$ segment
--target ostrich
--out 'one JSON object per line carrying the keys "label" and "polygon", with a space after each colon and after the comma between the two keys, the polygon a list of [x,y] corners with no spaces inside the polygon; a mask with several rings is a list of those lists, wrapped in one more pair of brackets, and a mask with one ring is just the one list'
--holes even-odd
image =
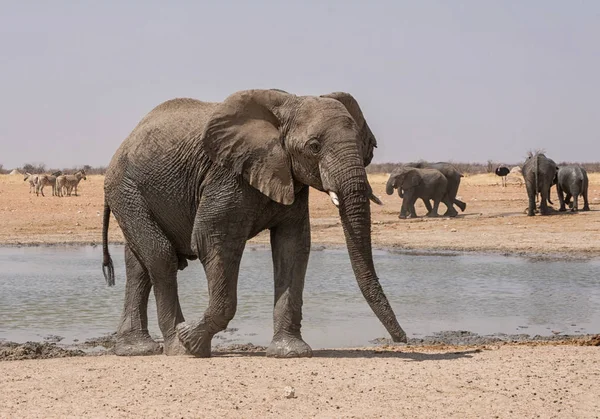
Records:
{"label": "ostrich", "polygon": [[508,167],[504,166],[500,166],[496,168],[495,173],[498,176],[502,177],[502,186],[505,187],[506,187],[506,176],[510,173],[510,169]]}

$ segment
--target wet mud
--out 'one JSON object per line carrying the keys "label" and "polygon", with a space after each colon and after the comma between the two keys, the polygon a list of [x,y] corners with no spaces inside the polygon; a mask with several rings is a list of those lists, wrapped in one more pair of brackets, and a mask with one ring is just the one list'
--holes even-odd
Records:
{"label": "wet mud", "polygon": [[78,349],[67,349],[57,345],[56,343],[44,342],[28,342],[24,343],[6,342],[0,342],[0,361],[26,360],[31,359],[42,359],[61,358],[79,356],[84,356],[87,354],[83,351]]}
{"label": "wet mud", "polygon": [[[584,346],[600,346],[600,334],[574,335],[533,336],[526,334],[505,334],[481,335],[467,331],[445,331],[421,338],[410,338],[407,344],[400,344],[392,342],[389,338],[377,338],[370,341],[375,347],[355,349],[388,349],[397,350],[413,348],[432,349],[444,347],[480,347],[516,344],[529,345],[561,345]],[[115,334],[86,340],[85,342],[62,346],[56,343],[45,341],[20,343],[0,341],[0,361],[8,361],[34,359],[45,359],[81,356],[89,356],[112,355],[115,342]],[[266,352],[267,347],[250,343],[242,344],[238,343],[226,344],[218,344],[213,347],[213,355],[219,355],[242,353],[262,353]]]}

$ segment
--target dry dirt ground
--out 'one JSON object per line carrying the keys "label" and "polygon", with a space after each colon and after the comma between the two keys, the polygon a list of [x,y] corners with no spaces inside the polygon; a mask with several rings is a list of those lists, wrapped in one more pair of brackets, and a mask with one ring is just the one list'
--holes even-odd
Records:
{"label": "dry dirt ground", "polygon": [[[527,199],[525,188],[513,181],[506,188],[500,187],[500,178],[492,174],[467,176],[462,181],[458,196],[468,205],[466,211],[455,218],[419,218],[412,220],[401,220],[397,218],[402,203],[397,195],[385,195],[386,174],[376,174],[369,177],[375,193],[384,202],[384,206],[372,205],[373,233],[373,245],[380,248],[447,250],[494,252],[534,255],[560,254],[571,257],[600,257],[600,174],[590,174],[589,196],[592,212],[556,213],[550,216],[526,217]],[[1,175],[0,180],[0,244],[101,243],[101,232],[103,201],[103,176],[90,176],[80,183],[79,197],[52,197],[48,187],[45,198],[28,193],[28,184],[19,176]],[[313,244],[344,245],[344,238],[337,211],[325,194],[312,189],[310,206]],[[123,237],[113,217],[108,240],[114,243],[122,242]],[[251,241],[254,243],[268,243],[268,234],[263,233]],[[426,212],[419,200],[417,212],[420,216]],[[552,198],[558,210],[558,202],[554,187]],[[440,212],[446,211],[442,203]]]}
{"label": "dry dirt ground", "polygon": [[287,360],[265,358],[263,354],[223,355],[207,359],[162,356],[127,358],[104,356],[4,362],[0,365],[0,418],[32,417],[147,418],[279,417],[294,418],[322,417],[329,418],[433,418],[597,418],[600,414],[600,355],[598,347],[548,346],[503,346],[493,349],[360,351],[342,350],[317,351],[315,358]]}

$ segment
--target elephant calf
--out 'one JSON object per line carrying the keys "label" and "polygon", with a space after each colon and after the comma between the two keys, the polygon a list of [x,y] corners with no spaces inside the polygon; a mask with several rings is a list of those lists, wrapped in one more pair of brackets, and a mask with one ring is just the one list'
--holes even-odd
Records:
{"label": "elephant calf", "polygon": [[401,211],[399,217],[401,219],[417,217],[414,204],[419,197],[425,202],[429,202],[431,198],[434,202],[433,208],[428,208],[427,217],[434,217],[438,216],[438,208],[440,203],[447,195],[447,186],[448,180],[439,170],[433,169],[422,169],[407,167],[403,167],[393,171],[388,180],[386,187],[386,193],[392,196],[394,189],[398,189],[399,196],[403,198]]}
{"label": "elephant calf", "polygon": [[[583,196],[584,204],[583,211],[589,211],[588,194],[588,178],[586,170],[579,166],[565,166],[560,168],[556,176],[556,181],[558,197],[560,205],[559,211],[566,211],[566,205],[570,205],[572,211],[578,211],[578,198],[581,194]],[[573,203],[569,202],[573,197]]]}

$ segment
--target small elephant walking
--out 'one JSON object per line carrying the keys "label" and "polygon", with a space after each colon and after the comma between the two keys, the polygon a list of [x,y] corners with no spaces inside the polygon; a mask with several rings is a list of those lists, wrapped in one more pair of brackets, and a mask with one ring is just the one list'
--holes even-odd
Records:
{"label": "small elephant walking", "polygon": [[[425,169],[435,169],[441,172],[447,179],[447,196],[443,201],[447,208],[447,209],[443,216],[454,217],[458,215],[458,213],[454,207],[455,204],[463,213],[466,209],[467,204],[457,198],[458,191],[463,174],[458,171],[451,163],[445,162],[427,163],[429,162],[419,162],[415,163],[409,163],[404,166]],[[428,200],[424,200],[425,205],[429,211],[431,206]]]}
{"label": "small elephant walking", "polygon": [[522,167],[522,172],[525,182],[529,200],[528,209],[528,216],[534,216],[536,208],[535,209],[538,192],[541,196],[540,203],[540,215],[546,215],[549,213],[548,206],[548,202],[552,203],[550,199],[550,189],[554,182],[558,169],[557,165],[553,160],[548,158],[542,153],[529,154],[529,156]]}
{"label": "small elephant walking", "polygon": [[[559,168],[556,178],[557,190],[560,207],[559,211],[566,211],[566,205],[570,205],[572,211],[578,211],[578,197],[581,195],[584,201],[583,211],[590,211],[588,200],[588,178],[586,170],[579,166],[565,166]],[[571,197],[574,201],[571,203]]]}
{"label": "small elephant walking", "polygon": [[400,219],[411,218],[417,217],[415,206],[415,202],[419,197],[428,205],[430,199],[434,201],[433,207],[428,209],[427,217],[437,217],[439,204],[447,197],[447,188],[448,182],[446,178],[439,170],[433,169],[423,169],[408,167],[402,167],[393,171],[388,180],[386,187],[386,191],[388,195],[392,195],[395,188],[398,190],[398,195],[403,199],[402,206],[399,216]]}

